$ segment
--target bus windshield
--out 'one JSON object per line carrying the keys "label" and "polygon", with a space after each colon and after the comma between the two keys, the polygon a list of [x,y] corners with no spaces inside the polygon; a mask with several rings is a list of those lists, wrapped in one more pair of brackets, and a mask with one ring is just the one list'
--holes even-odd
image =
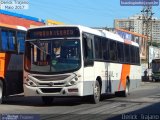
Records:
{"label": "bus windshield", "polygon": [[155,72],[160,72],[160,61],[153,61],[152,64],[152,70],[155,74]]}
{"label": "bus windshield", "polygon": [[77,39],[69,39],[65,40],[64,38],[63,40],[57,39],[53,39],[51,40],[38,40],[28,41],[26,42],[25,61],[25,69],[32,72],[50,73],[54,73],[72,71],[78,69],[80,66],[80,41]]}

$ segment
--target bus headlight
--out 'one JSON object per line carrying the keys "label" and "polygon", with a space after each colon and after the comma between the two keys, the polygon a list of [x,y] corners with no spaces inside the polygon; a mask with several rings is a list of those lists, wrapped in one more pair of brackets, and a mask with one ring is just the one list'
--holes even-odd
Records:
{"label": "bus headlight", "polygon": [[76,77],[74,78],[69,81],[68,80],[67,86],[71,86],[77,84],[78,80],[78,77]]}
{"label": "bus headlight", "polygon": [[27,85],[30,86],[34,87],[37,86],[36,83],[31,80],[27,79],[26,82]]}

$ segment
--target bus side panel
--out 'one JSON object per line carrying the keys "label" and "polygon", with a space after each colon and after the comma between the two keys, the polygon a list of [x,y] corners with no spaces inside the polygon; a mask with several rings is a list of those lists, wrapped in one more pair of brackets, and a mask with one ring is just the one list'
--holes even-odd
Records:
{"label": "bus side panel", "polygon": [[[99,77],[102,81],[102,85],[101,92],[102,94],[107,93],[115,93],[113,92],[118,91],[118,89],[120,81],[122,68],[122,64],[110,63],[105,62],[101,62],[95,61],[94,65],[95,71],[95,80]],[[124,88],[122,87],[120,87],[120,90],[124,90]]]}
{"label": "bus side panel", "polygon": [[[113,70],[115,74],[114,73],[112,78],[111,76],[111,80],[113,78],[115,80],[119,79],[118,80],[119,80],[118,85],[117,87],[117,81],[116,82],[112,82],[113,90],[112,88],[112,93],[116,92],[117,91],[121,91],[125,90],[126,86],[126,81],[128,76],[129,77],[130,83],[130,90],[137,88],[140,84],[141,78],[140,66],[135,65],[123,64],[119,65],[121,64],[118,65],[117,63],[117,65],[112,63],[111,67],[113,65],[114,67],[109,68],[111,69],[109,70]],[[118,75],[118,78],[114,78],[114,77]]]}
{"label": "bus side panel", "polygon": [[8,65],[6,63],[6,72],[5,76],[6,86],[6,94],[9,95],[18,94],[23,92],[23,55],[21,55],[11,54],[11,56],[9,60],[7,61],[9,62]]}
{"label": "bus side panel", "polygon": [[[96,62],[98,61],[94,62],[94,67],[88,67],[84,68],[84,88],[83,92],[85,95],[89,95],[92,94],[93,85],[96,78],[100,77],[102,81],[102,87],[101,92],[102,94],[107,93],[114,93],[118,91],[122,91],[125,90],[127,77],[128,76],[130,80],[130,90],[137,88],[140,84],[141,78],[140,66],[134,65],[123,64],[113,63]],[[94,77],[94,78],[92,77],[93,75]],[[95,75],[92,74],[94,73]]]}
{"label": "bus side panel", "polygon": [[141,80],[141,67],[136,65],[131,65],[130,78],[130,89],[134,89],[140,86]]}
{"label": "bus side panel", "polygon": [[102,83],[101,88],[101,92],[102,94],[110,91],[111,87],[110,80],[109,82],[108,75],[108,63],[103,62],[95,61],[94,65],[95,71],[95,80],[98,78],[100,78]]}
{"label": "bus side panel", "polygon": [[124,88],[121,83],[122,71],[122,66],[124,65],[115,63],[109,63],[108,66],[108,82],[110,87],[111,85],[110,91],[107,92],[111,93],[115,93],[117,91],[124,90]]}
{"label": "bus side panel", "polygon": [[94,73],[95,74],[94,68],[92,65],[91,67],[87,66],[89,67],[84,67],[83,76],[83,84],[84,82],[83,87],[83,96],[90,95],[94,94],[93,93],[93,88],[95,81]]}

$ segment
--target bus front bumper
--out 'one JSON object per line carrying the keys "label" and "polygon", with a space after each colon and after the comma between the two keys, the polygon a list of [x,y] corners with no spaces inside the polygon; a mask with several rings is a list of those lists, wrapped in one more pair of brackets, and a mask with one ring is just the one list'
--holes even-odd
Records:
{"label": "bus front bumper", "polygon": [[79,88],[76,86],[62,87],[64,88],[58,87],[32,87],[25,84],[23,85],[24,91],[24,95],[27,96],[81,96],[80,93]]}

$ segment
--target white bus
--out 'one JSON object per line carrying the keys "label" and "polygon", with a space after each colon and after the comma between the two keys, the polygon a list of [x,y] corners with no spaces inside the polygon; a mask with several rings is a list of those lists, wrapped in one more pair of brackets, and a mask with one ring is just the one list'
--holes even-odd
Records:
{"label": "white bus", "polygon": [[95,103],[98,103],[102,94],[111,93],[121,93],[121,95],[125,96],[129,93],[129,89],[136,88],[140,82],[141,77],[140,64],[139,48],[138,44],[131,41],[125,41],[119,36],[110,32],[97,30],[82,26],[76,25],[59,25],[57,26],[43,26],[45,27],[32,28],[27,31],[27,37],[25,50],[24,65],[24,92],[25,96],[42,96],[42,101],[46,104],[52,103],[54,96],[89,96],[90,100]]}

